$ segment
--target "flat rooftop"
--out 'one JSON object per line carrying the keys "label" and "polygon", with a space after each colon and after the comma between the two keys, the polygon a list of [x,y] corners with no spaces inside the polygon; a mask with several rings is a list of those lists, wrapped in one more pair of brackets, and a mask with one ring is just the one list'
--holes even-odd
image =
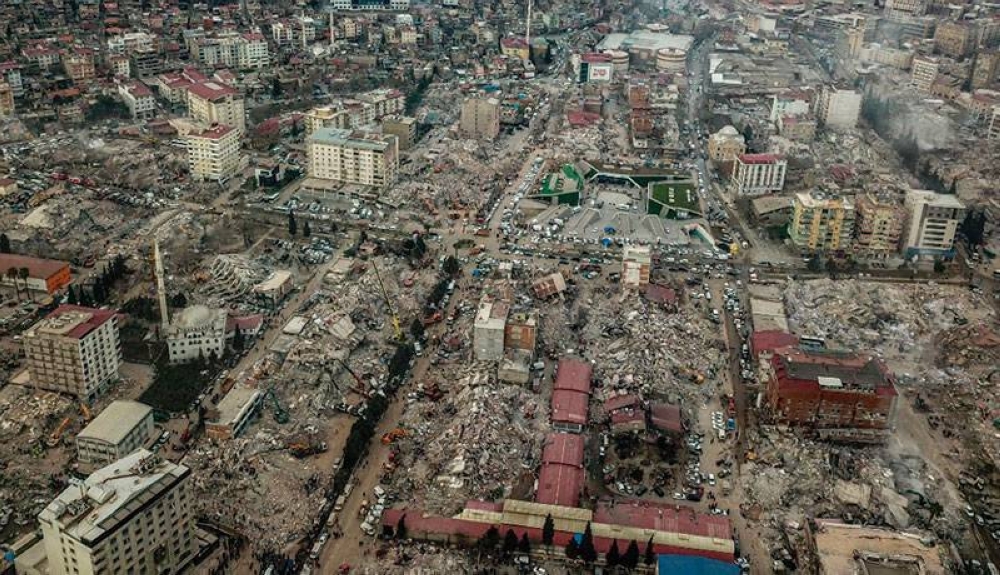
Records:
{"label": "flat rooftop", "polygon": [[944,575],[946,571],[940,555],[942,547],[925,545],[920,534],[896,532],[890,530],[843,524],[832,520],[816,519],[817,526],[813,532],[821,574],[837,574],[866,573],[874,575]]}
{"label": "flat rooftop", "polygon": [[115,311],[69,305],[62,305],[36,324],[31,330],[32,334],[35,333],[59,336],[75,339],[81,339],[115,316]]}
{"label": "flat rooftop", "polygon": [[129,400],[119,400],[113,402],[106,408],[78,434],[77,438],[100,440],[112,444],[116,444],[122,441],[126,436],[130,432],[152,413],[152,407],[140,402]]}

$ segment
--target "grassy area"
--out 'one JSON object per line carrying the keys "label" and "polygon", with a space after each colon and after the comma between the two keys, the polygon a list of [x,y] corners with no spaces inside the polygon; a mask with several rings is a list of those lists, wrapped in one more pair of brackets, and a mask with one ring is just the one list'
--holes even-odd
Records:
{"label": "grassy area", "polygon": [[[650,206],[650,213],[659,213],[673,211],[701,212],[697,194],[691,182],[660,182],[651,185],[650,189],[651,203],[660,204],[656,207]],[[664,213],[668,217],[670,214]]]}
{"label": "grassy area", "polygon": [[196,362],[188,364],[172,365],[162,362],[157,365],[154,379],[151,385],[142,393],[139,400],[158,410],[169,413],[185,411],[191,404],[220,371],[220,366],[212,366],[202,362]]}

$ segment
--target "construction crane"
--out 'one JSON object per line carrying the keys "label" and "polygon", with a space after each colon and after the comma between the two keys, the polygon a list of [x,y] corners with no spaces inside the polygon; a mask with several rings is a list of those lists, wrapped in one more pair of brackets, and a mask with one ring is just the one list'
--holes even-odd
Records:
{"label": "construction crane", "polygon": [[280,403],[276,395],[273,386],[267,390],[265,397],[265,401],[269,398],[272,402],[274,411],[273,414],[275,421],[280,424],[285,424],[289,422],[290,417],[286,409]]}
{"label": "construction crane", "polygon": [[405,339],[400,326],[400,320],[388,295],[380,276],[377,266],[373,260],[372,265],[378,284],[384,298],[390,314],[391,314],[395,337],[398,341],[403,342]]}

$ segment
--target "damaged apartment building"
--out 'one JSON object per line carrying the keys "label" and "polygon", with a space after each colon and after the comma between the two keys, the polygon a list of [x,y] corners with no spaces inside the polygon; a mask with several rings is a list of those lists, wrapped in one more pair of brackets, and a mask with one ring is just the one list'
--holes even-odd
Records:
{"label": "damaged apartment building", "polygon": [[812,427],[820,438],[851,441],[882,441],[895,426],[898,397],[894,376],[882,360],[870,354],[828,349],[824,347],[810,344],[812,338],[802,338],[798,346],[788,346],[775,349],[765,369],[767,381],[765,395],[766,406],[773,422],[784,425]]}
{"label": "damaged apartment building", "polygon": [[530,370],[537,341],[538,325],[538,316],[534,310],[524,310],[512,311],[510,305],[503,301],[485,298],[480,303],[474,323],[473,344],[476,359],[480,361],[500,361],[499,378],[505,382],[525,385],[530,379]]}

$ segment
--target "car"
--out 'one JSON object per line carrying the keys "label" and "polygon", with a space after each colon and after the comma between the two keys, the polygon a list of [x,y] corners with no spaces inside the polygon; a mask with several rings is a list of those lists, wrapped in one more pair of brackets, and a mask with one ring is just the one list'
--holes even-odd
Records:
{"label": "car", "polygon": [[676,500],[685,500],[686,496],[682,493],[676,492],[673,495],[673,499]]}

